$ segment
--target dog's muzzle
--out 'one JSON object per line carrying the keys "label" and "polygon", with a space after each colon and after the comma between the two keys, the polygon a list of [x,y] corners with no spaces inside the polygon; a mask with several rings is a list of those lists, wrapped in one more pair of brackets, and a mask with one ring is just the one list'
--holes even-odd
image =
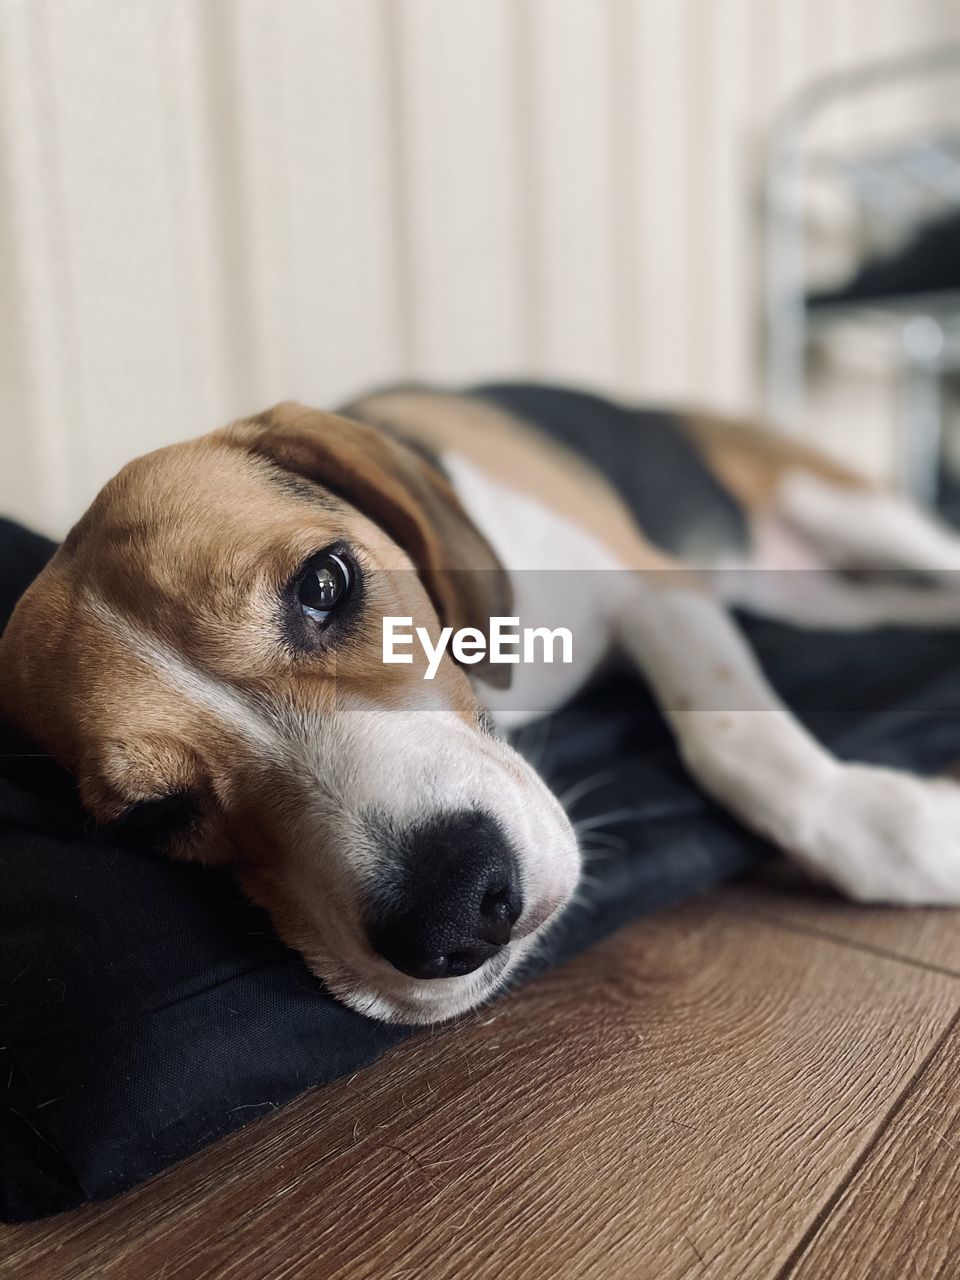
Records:
{"label": "dog's muzzle", "polygon": [[456,978],[473,972],[502,951],[510,941],[523,908],[517,859],[498,821],[480,810],[439,815],[398,833],[371,823],[386,858],[385,880],[367,914],[367,934],[372,949],[400,971],[417,979]]}

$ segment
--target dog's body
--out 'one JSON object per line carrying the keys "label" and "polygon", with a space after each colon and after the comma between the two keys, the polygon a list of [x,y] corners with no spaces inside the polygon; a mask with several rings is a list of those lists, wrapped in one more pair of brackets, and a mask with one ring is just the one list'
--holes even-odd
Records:
{"label": "dog's body", "polygon": [[[403,388],[363,397],[334,418],[292,405],[136,461],[111,481],[20,604],[0,643],[1,708],[78,776],[84,801],[101,822],[172,812],[171,853],[231,863],[250,893],[269,908],[280,932],[343,999],[376,1016],[430,1022],[467,1009],[497,988],[575,888],[580,860],[566,815],[531,769],[488,729],[485,706],[507,727],[561,706],[614,655],[634,663],[655,692],[692,774],[723,804],[809,869],[855,898],[898,903],[960,903],[960,787],[836,760],[807,734],[771,691],[726,610],[738,603],[799,623],[856,628],[885,622],[952,624],[960,620],[960,595],[948,589],[960,559],[960,538],[908,505],[773,433],[700,415],[642,414],[554,387],[500,386],[469,395]],[[420,658],[388,670],[380,657],[378,619],[404,615],[436,637],[441,624],[482,630],[504,613],[552,629],[574,613],[578,618],[576,663],[513,667],[510,688],[487,663],[465,671],[446,656],[429,684]],[[829,571],[836,564],[919,570],[939,583],[922,589],[856,586]]]}

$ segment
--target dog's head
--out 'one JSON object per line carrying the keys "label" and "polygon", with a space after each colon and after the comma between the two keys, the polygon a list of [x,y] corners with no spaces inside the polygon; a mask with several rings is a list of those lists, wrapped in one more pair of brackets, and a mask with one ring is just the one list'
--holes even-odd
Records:
{"label": "dog's head", "polygon": [[382,618],[406,616],[436,639],[440,626],[485,628],[489,617],[510,612],[507,577],[440,471],[409,446],[368,426],[285,404],[260,417],[136,460],[110,481],[20,602],[0,642],[0,707],[77,776],[82,800],[100,822],[148,823],[172,856],[230,864],[251,896],[268,908],[281,935],[341,999],[372,1016],[412,1022],[444,1019],[472,1007],[500,987],[546,921],[570,898],[580,869],[575,839],[561,807],[529,766],[496,735],[464,671],[445,656],[434,680],[423,680],[425,657],[398,667],[383,664]]}

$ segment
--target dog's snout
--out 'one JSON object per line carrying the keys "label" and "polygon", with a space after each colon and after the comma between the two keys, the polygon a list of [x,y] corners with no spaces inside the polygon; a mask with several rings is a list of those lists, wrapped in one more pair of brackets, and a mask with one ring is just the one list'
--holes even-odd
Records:
{"label": "dog's snout", "polygon": [[488,814],[472,811],[440,816],[408,830],[397,844],[398,864],[394,890],[372,914],[368,933],[372,947],[399,970],[420,979],[462,976],[475,970],[505,947],[523,907],[517,865],[512,849],[498,822]]}

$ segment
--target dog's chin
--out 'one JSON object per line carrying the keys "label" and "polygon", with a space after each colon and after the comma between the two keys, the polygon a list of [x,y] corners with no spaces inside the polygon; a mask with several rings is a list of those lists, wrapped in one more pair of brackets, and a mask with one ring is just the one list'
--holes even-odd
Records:
{"label": "dog's chin", "polygon": [[495,997],[506,985],[535,944],[534,936],[513,943],[472,973],[461,977],[426,980],[413,979],[384,964],[372,965],[368,973],[352,972],[342,967],[324,972],[325,965],[311,966],[334,997],[352,1009],[370,1018],[389,1023],[417,1026],[437,1024],[465,1015]]}

